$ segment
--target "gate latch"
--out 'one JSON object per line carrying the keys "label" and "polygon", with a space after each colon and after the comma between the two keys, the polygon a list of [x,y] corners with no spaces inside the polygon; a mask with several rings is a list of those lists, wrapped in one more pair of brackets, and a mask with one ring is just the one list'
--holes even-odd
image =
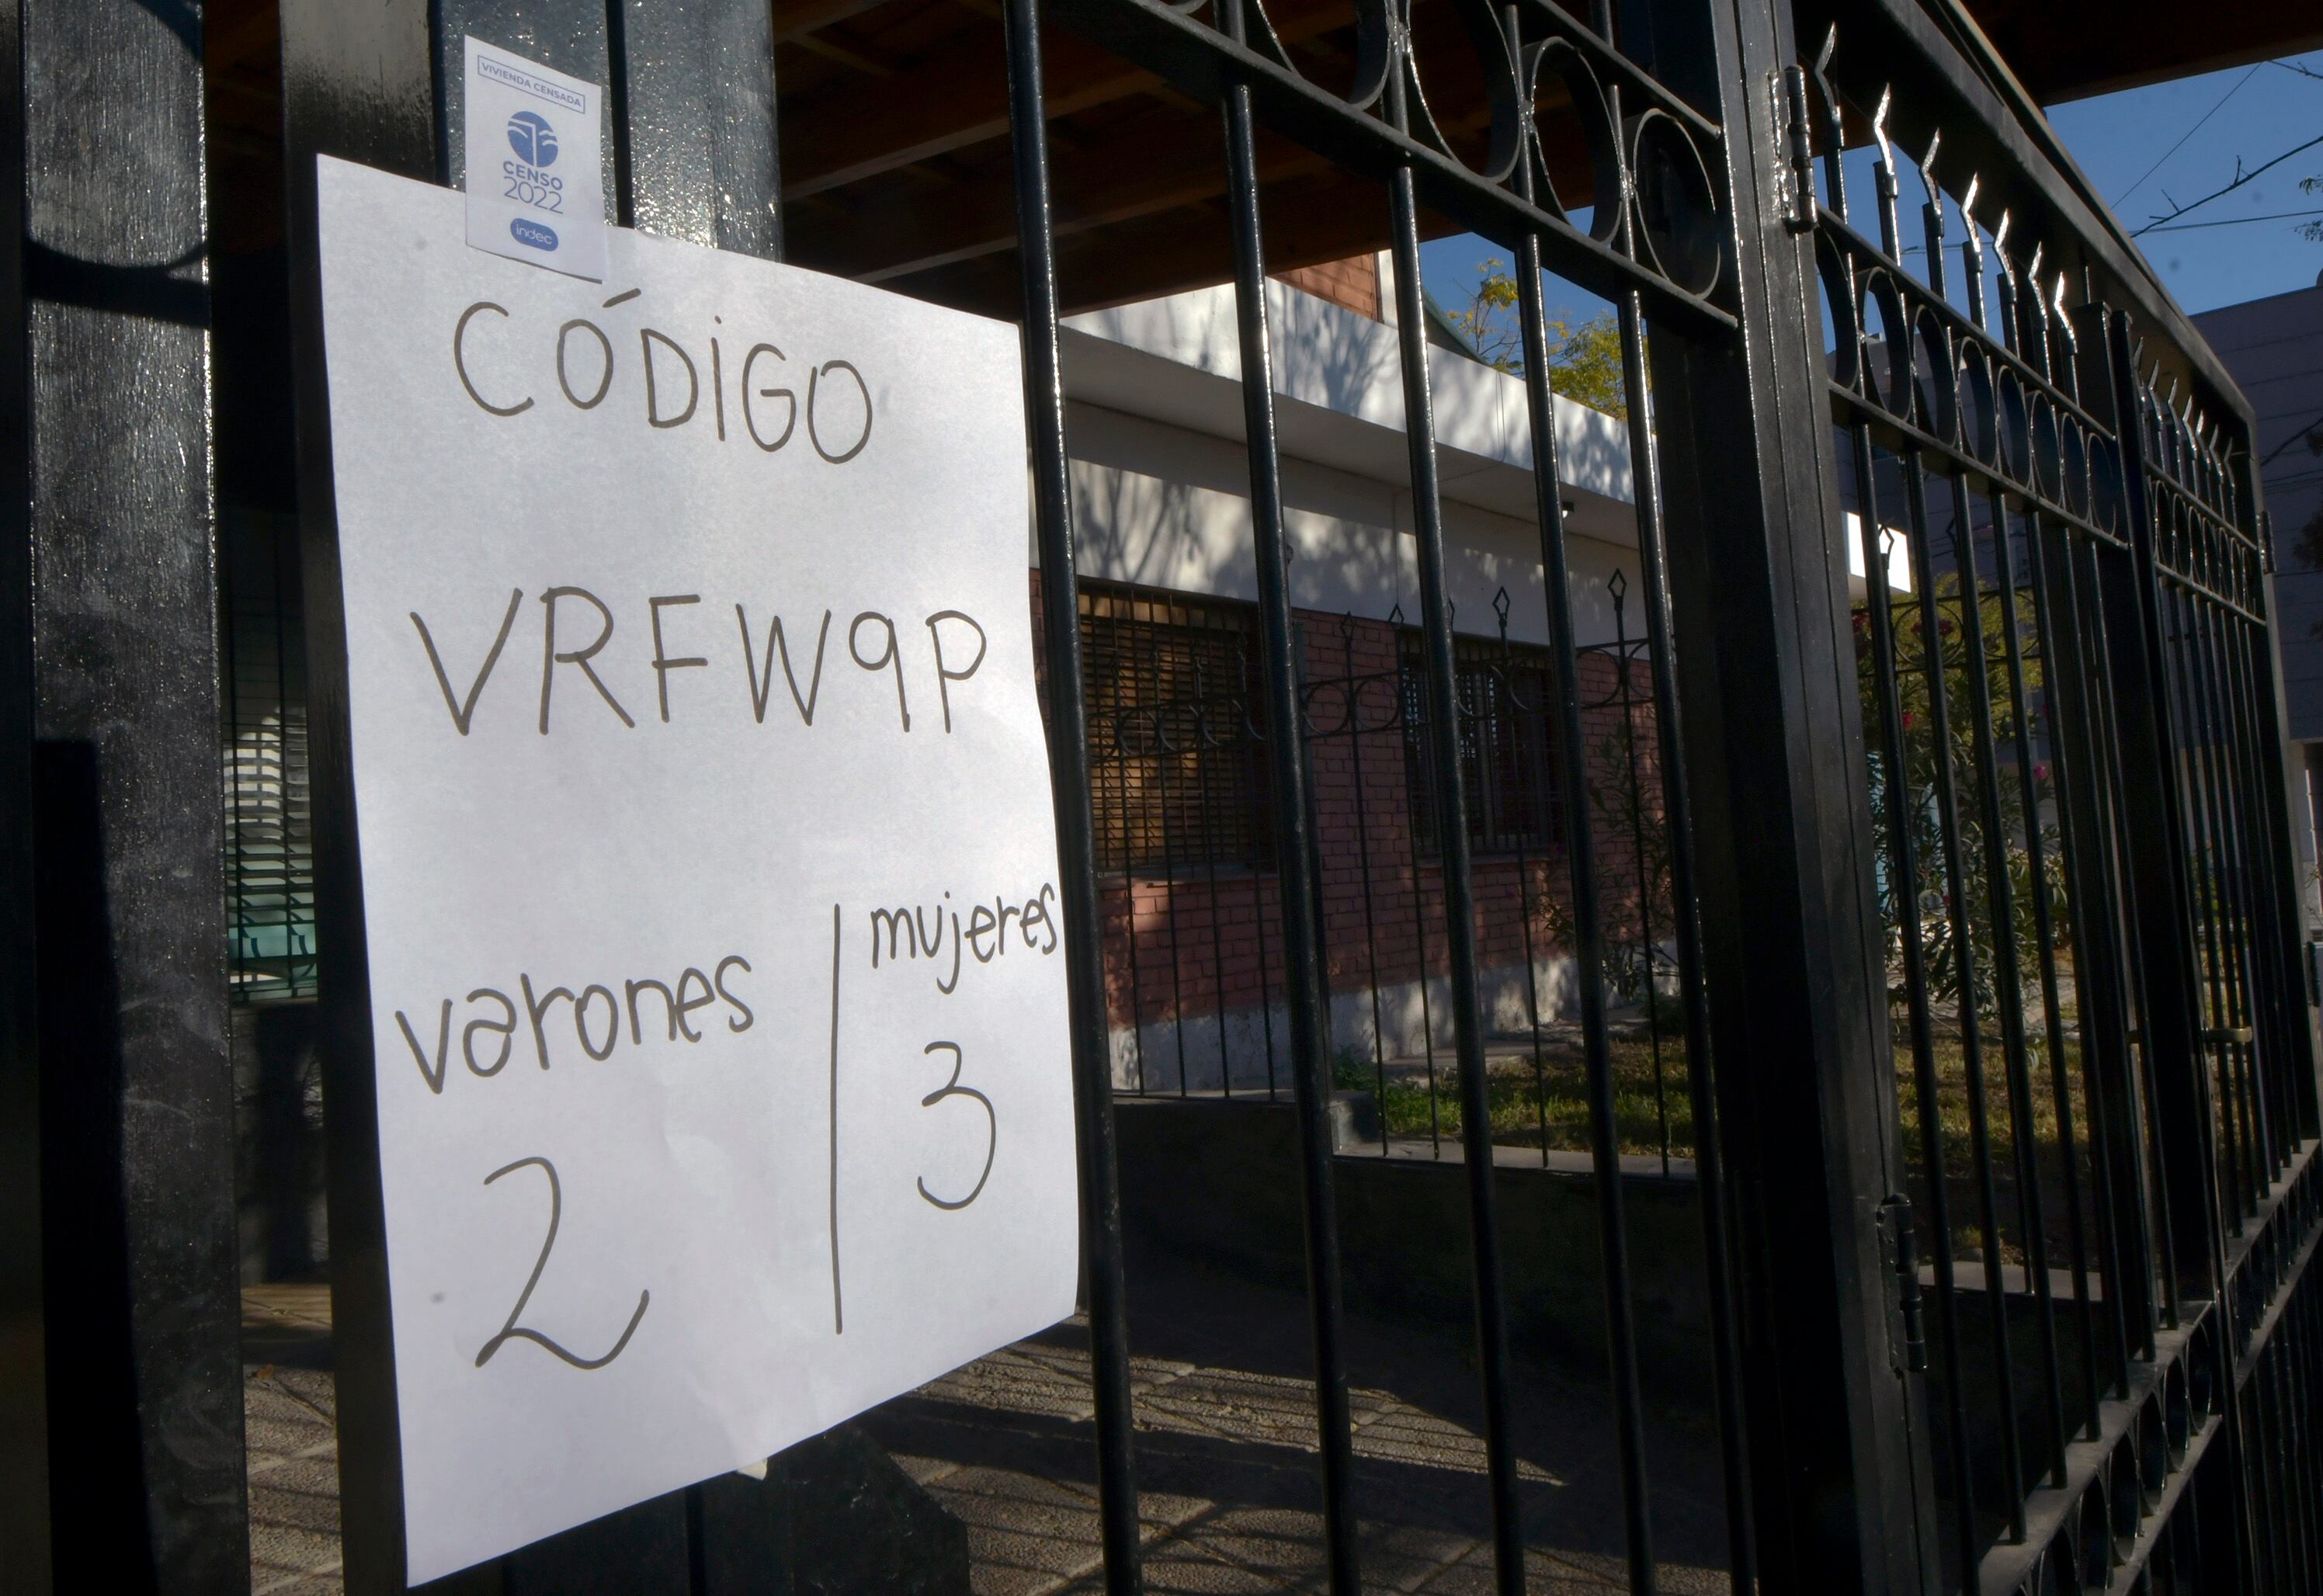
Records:
{"label": "gate latch", "polygon": [[1786,229],[1795,234],[1811,232],[1817,224],[1806,78],[1804,69],[1794,64],[1771,76],[1773,128],[1777,147],[1784,151],[1784,163],[1776,170],[1780,209]]}
{"label": "gate latch", "polygon": [[1881,1253],[1891,1272],[1896,1313],[1891,1330],[1891,1361],[1897,1373],[1924,1373],[1928,1368],[1922,1289],[1919,1280],[1916,1252],[1917,1241],[1910,1199],[1902,1194],[1893,1194],[1881,1204],[1878,1211]]}

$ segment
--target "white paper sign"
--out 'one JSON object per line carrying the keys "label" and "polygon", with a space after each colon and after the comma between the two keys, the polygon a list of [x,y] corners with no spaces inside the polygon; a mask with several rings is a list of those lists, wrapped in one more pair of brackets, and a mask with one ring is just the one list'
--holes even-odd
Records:
{"label": "white paper sign", "polygon": [[464,248],[460,196],[326,159],[318,166],[322,279],[410,1578],[419,1582],[640,1500],[754,1461],[1070,1313],[1077,1276],[1076,1187],[1056,853],[1032,651],[1019,343],[1012,327],[817,274],[612,229],[606,283],[590,287]]}
{"label": "white paper sign", "polygon": [[608,268],[601,162],[601,88],[469,37],[465,39],[464,139],[468,242],[473,247],[593,281],[603,280]]}

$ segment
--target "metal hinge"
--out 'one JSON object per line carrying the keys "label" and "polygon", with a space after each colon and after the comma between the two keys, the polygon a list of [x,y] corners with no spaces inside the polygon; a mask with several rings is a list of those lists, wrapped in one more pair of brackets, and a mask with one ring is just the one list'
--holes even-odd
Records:
{"label": "metal hinge", "polygon": [[1777,145],[1786,155],[1777,172],[1779,206],[1786,228],[1795,234],[1812,231],[1816,223],[1812,145],[1810,137],[1806,76],[1803,68],[1794,65],[1770,76],[1772,127]]}
{"label": "metal hinge", "polygon": [[1909,1197],[1895,1193],[1882,1203],[1878,1211],[1882,1258],[1891,1271],[1895,1312],[1891,1326],[1891,1365],[1897,1373],[1924,1373],[1928,1368],[1922,1289],[1919,1279],[1916,1252],[1917,1242]]}

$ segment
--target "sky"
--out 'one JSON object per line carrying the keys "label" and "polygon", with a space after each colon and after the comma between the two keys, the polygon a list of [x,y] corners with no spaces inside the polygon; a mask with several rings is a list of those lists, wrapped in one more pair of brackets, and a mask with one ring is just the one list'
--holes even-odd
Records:
{"label": "sky", "polygon": [[[2323,51],[2056,105],[2050,119],[2087,176],[2131,231],[2232,183],[2241,169],[2251,170],[2309,140],[2323,139]],[[2323,188],[2302,193],[2300,179],[2323,176],[2323,142],[2137,239],[2166,285],[2189,313],[2312,286],[2323,272],[2323,243],[2302,239],[2297,231],[2305,221],[2323,221]],[[1503,252],[1474,235],[1458,235],[1423,246],[1423,276],[1438,300],[1453,309],[1467,303],[1480,262]],[[1574,286],[1552,280],[1547,303],[1581,320],[1608,307]]]}

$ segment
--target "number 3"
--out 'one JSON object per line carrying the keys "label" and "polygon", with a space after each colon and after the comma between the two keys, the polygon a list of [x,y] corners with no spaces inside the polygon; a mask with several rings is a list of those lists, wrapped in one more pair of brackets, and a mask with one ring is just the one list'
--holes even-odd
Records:
{"label": "number 3", "polygon": [[475,1358],[475,1367],[482,1368],[511,1338],[531,1341],[567,1363],[584,1371],[603,1368],[624,1351],[649,1304],[649,1291],[642,1290],[635,1311],[613,1347],[601,1358],[588,1359],[577,1356],[544,1335],[517,1323],[543,1272],[556,1238],[561,1216],[561,1188],[556,1172],[547,1158],[535,1156],[520,1159],[494,1171],[482,1183],[487,1186],[521,1168],[537,1165],[546,1174],[551,1199],[550,1221],[538,1258],[503,1327],[484,1344]]}
{"label": "number 3", "polygon": [[923,1107],[932,1107],[950,1096],[971,1097],[984,1108],[988,1121],[987,1152],[983,1170],[974,1187],[965,1197],[954,1201],[940,1198],[930,1191],[922,1177],[918,1180],[918,1190],[925,1200],[941,1209],[950,1211],[966,1207],[977,1198],[987,1180],[996,1151],[996,1116],[990,1100],[979,1091],[959,1084],[963,1052],[958,1044],[948,1041],[933,1041],[923,1050],[923,1054],[932,1054],[941,1050],[950,1050],[955,1061],[951,1076],[946,1086],[923,1098]]}

